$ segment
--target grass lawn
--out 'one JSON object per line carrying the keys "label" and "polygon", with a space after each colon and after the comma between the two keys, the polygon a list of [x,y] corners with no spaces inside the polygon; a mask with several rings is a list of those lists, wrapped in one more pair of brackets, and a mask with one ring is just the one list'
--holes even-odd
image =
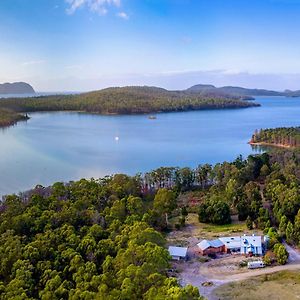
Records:
{"label": "grass lawn", "polygon": [[219,299],[226,300],[237,299],[246,300],[250,299],[261,300],[270,299],[275,300],[279,300],[283,299],[288,300],[295,300],[300,298],[300,272],[284,271],[271,274],[259,276],[258,277],[249,279],[244,281],[227,284],[219,287],[214,292],[215,296]]}
{"label": "grass lawn", "polygon": [[[248,230],[244,222],[239,221],[234,217],[232,223],[227,225],[216,225],[203,223],[199,223],[198,219],[198,215],[195,213],[190,213],[186,220],[186,226],[178,230],[174,229],[171,233],[168,234],[167,239],[170,244],[176,244],[185,246],[190,245],[191,247],[191,239],[199,239],[197,240],[206,239],[212,239],[217,238],[223,236],[229,236],[240,235],[246,233],[251,234],[254,232]],[[170,220],[170,223],[174,225],[178,220],[178,218],[174,218]],[[259,231],[255,231],[256,234],[261,234],[261,231],[257,230]]]}

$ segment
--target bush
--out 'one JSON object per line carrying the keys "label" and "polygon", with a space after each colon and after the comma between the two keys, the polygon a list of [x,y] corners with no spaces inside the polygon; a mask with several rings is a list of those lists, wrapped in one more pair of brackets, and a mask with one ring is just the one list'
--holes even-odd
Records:
{"label": "bush", "polygon": [[266,266],[270,266],[272,263],[272,258],[270,253],[268,251],[268,254],[267,252],[263,258],[263,261]]}
{"label": "bush", "polygon": [[252,230],[253,228],[253,222],[250,217],[249,215],[246,220],[246,225],[249,230]]}
{"label": "bush", "polygon": [[198,260],[200,263],[204,263],[210,261],[210,258],[208,257],[202,256],[198,258]]}
{"label": "bush", "polygon": [[240,262],[239,265],[240,268],[246,267],[248,264],[248,262],[244,260]]}

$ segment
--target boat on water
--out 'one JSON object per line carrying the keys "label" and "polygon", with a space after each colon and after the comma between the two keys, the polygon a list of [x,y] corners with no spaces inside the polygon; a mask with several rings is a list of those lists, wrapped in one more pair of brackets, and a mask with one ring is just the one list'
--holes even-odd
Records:
{"label": "boat on water", "polygon": [[150,115],[148,118],[148,119],[153,120],[157,119],[157,117],[153,115]]}

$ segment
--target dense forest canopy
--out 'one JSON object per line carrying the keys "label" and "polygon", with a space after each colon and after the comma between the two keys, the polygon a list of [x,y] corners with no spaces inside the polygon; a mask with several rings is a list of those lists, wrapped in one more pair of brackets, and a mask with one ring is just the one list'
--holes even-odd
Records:
{"label": "dense forest canopy", "polygon": [[[285,263],[288,257],[285,248],[279,241],[282,237],[292,244],[300,244],[300,153],[293,151],[276,151],[269,154],[250,156],[245,160],[240,156],[234,162],[226,162],[213,166],[206,164],[193,169],[163,167],[144,174],[132,177],[120,174],[99,179],[83,180],[67,183],[56,183],[49,187],[38,186],[34,189],[19,195],[5,196],[0,207],[0,285],[1,299],[191,299],[200,299],[198,289],[191,286],[180,287],[176,279],[168,276],[169,261],[170,257],[166,249],[164,232],[170,229],[169,219],[179,215],[178,229],[184,225],[188,212],[199,211],[199,221],[220,224],[230,223],[232,214],[238,214],[240,220],[245,220],[248,227],[263,229],[270,237],[270,248],[274,254],[278,263]],[[180,194],[193,191],[198,193],[196,201],[192,200],[185,205],[178,201]]]}
{"label": "dense forest canopy", "polygon": [[165,246],[165,238],[152,225],[153,221],[164,217],[165,210],[173,208],[173,206],[160,207],[159,203],[166,200],[174,203],[175,198],[172,191],[162,190],[154,197],[143,197],[141,193],[141,183],[138,177],[129,177],[125,175],[116,175],[97,180],[82,180],[67,184],[57,183],[47,189],[39,186],[29,193],[19,196],[6,196],[0,207],[0,289],[1,299],[125,299],[130,300],[149,299],[201,299],[197,288],[190,286],[181,289],[175,278],[168,278],[167,273],[170,258]]}
{"label": "dense forest canopy", "polygon": [[197,94],[179,91],[168,91],[162,88],[148,87],[125,87],[123,88],[109,88],[98,91],[74,95],[62,95],[27,98],[1,99],[0,104],[0,108],[5,108],[17,112],[54,111],[79,111],[104,114],[133,114],[148,113],[210,109],[235,108],[244,108],[260,105],[253,103],[243,101],[235,97],[230,98],[218,96],[205,96]]}
{"label": "dense forest canopy", "polygon": [[300,145],[300,127],[281,127],[283,128],[266,129],[256,130],[251,139],[250,144],[266,144],[290,147],[299,147]]}

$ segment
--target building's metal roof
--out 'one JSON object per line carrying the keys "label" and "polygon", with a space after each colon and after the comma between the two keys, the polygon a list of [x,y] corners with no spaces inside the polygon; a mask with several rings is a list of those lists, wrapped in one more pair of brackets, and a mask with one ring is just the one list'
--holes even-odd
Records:
{"label": "building's metal roof", "polygon": [[223,242],[227,249],[236,249],[241,247],[241,237],[239,236],[235,236],[233,237],[220,237],[219,239]]}
{"label": "building's metal roof", "polygon": [[188,248],[183,247],[169,246],[168,250],[170,255],[172,256],[185,257],[186,257],[187,252]]}
{"label": "building's metal roof", "polygon": [[215,240],[203,240],[199,243],[197,245],[201,250],[205,250],[211,247],[214,248],[218,248],[223,246],[224,244],[221,240],[217,239]]}
{"label": "building's metal roof", "polygon": [[211,247],[211,246],[208,240],[202,240],[201,242],[196,245],[202,250],[204,250],[210,247]]}
{"label": "building's metal roof", "polygon": [[242,236],[241,239],[241,246],[243,247],[248,246],[261,247],[262,245],[262,240],[261,236],[257,236],[253,235],[251,236]]}
{"label": "building's metal roof", "polygon": [[220,239],[216,239],[216,240],[209,241],[212,247],[219,248],[217,247],[222,247],[224,244]]}
{"label": "building's metal roof", "polygon": [[225,245],[228,249],[236,249],[242,247],[254,246],[255,247],[261,247],[262,245],[262,240],[261,236],[254,236],[256,235],[249,236],[244,235],[244,236],[224,237],[219,238]]}

